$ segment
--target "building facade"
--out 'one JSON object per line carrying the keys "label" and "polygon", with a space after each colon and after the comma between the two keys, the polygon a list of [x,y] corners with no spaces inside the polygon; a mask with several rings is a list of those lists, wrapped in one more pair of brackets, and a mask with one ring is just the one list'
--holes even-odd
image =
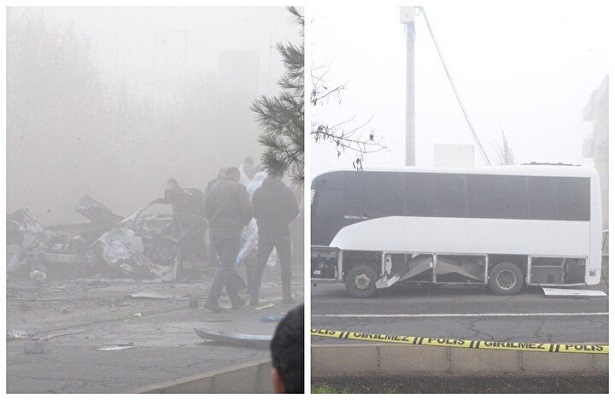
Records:
{"label": "building facade", "polygon": [[608,229],[609,213],[609,177],[608,162],[609,156],[608,152],[609,114],[608,83],[609,79],[607,74],[596,90],[592,94],[590,99],[583,111],[583,120],[592,123],[592,129],[588,136],[585,140],[583,146],[583,156],[594,160],[594,165],[600,176],[602,196],[603,216],[603,229]]}

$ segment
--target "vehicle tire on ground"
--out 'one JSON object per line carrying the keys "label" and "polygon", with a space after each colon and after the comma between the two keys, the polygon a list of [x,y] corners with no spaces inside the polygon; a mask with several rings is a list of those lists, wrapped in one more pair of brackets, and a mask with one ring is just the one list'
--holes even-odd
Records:
{"label": "vehicle tire on ground", "polygon": [[490,271],[488,284],[491,290],[498,295],[513,295],[519,293],[523,287],[524,282],[523,279],[523,274],[520,268],[516,265],[510,262],[503,262],[498,264]]}
{"label": "vehicle tire on ground", "polygon": [[347,291],[352,297],[361,298],[366,298],[373,297],[377,294],[376,281],[378,280],[378,276],[375,270],[369,266],[364,264],[360,264],[352,267],[345,275],[345,282]]}

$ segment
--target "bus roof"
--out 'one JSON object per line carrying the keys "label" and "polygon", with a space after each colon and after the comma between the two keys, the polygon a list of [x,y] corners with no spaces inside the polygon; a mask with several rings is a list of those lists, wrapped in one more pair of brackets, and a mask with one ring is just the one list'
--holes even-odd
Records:
{"label": "bus roof", "polygon": [[[373,166],[362,169],[363,171],[370,172],[404,172],[462,174],[510,175],[531,176],[559,176],[582,177],[597,177],[597,173],[595,169],[587,166],[556,164],[526,164],[522,165],[511,165],[484,167],[466,168],[440,167],[425,167],[403,166],[391,167],[393,166]],[[326,171],[318,175],[315,179],[326,174],[338,172],[361,172],[351,168],[340,168]]]}

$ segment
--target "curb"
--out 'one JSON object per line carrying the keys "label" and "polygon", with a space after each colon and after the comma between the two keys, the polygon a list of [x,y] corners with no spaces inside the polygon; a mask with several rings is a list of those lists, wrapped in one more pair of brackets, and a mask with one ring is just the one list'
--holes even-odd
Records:
{"label": "curb", "polygon": [[360,373],[374,373],[400,375],[405,374],[423,375],[434,374],[462,375],[475,374],[535,374],[539,373],[552,374],[587,373],[593,372],[600,373],[608,372],[608,354],[586,354],[544,353],[509,350],[498,351],[494,350],[436,347],[385,345],[346,345],[342,346],[326,345],[311,346],[311,376],[316,377],[345,376]]}
{"label": "curb", "polygon": [[172,381],[139,388],[128,393],[135,394],[155,393],[160,394],[228,394],[251,393],[275,393],[271,381],[271,362],[269,358],[264,360],[247,363],[221,370],[192,376]]}

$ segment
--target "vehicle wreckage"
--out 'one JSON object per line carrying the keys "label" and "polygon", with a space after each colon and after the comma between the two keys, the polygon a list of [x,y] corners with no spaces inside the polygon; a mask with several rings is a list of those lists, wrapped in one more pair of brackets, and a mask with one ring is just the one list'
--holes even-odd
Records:
{"label": "vehicle wreckage", "polygon": [[207,227],[207,221],[201,216],[192,216],[190,226],[177,226],[174,214],[157,214],[147,212],[152,203],[140,208],[127,218],[115,214],[105,206],[88,196],[83,196],[75,208],[76,212],[87,218],[89,222],[45,228],[38,222],[30,209],[26,208],[15,211],[7,216],[7,245],[13,245],[16,251],[7,253],[7,274],[12,275],[28,273],[31,279],[42,281],[46,280],[48,274],[56,275],[60,271],[67,272],[72,277],[105,277],[109,278],[126,277],[138,280],[148,280],[164,282],[176,280],[178,268],[181,264],[183,243],[195,243],[195,238],[202,240]]}

